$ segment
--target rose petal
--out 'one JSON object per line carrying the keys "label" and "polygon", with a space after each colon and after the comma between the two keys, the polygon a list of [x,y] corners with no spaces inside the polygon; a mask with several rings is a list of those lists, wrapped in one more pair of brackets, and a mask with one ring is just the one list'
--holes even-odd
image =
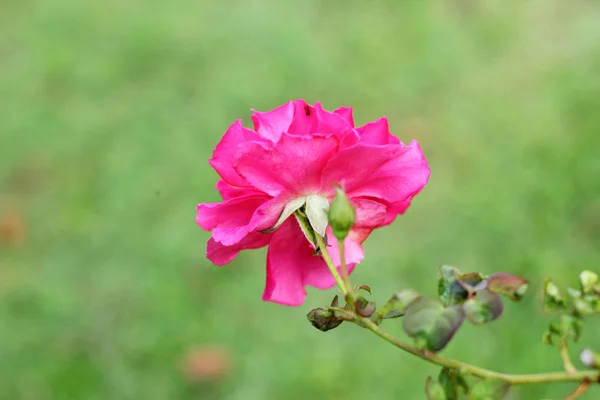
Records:
{"label": "rose petal", "polygon": [[[267,257],[267,277],[263,300],[291,306],[297,306],[302,304],[306,297],[305,285],[312,286],[321,289],[326,289],[335,285],[335,281],[323,259],[314,255],[314,249],[304,238],[297,223],[294,219],[289,219],[274,233],[269,246]],[[363,252],[360,245],[348,239],[345,244],[346,256],[350,272],[363,257]],[[329,245],[328,250],[334,262],[339,266],[339,259],[337,242],[330,229],[327,232]]]}
{"label": "rose petal", "polygon": [[428,181],[430,171],[425,158],[417,143],[413,141],[409,146],[400,145],[393,145],[377,146],[361,144],[342,150],[328,163],[323,172],[321,191],[331,193],[333,183],[343,184],[345,190],[351,198],[363,196],[390,202],[404,201],[417,194]]}
{"label": "rose petal", "polygon": [[231,185],[240,187],[248,185],[246,181],[233,169],[233,162],[239,145],[247,141],[260,141],[261,139],[255,132],[243,127],[241,121],[238,120],[230,126],[221,140],[216,147],[210,160],[209,163],[223,179]]}
{"label": "rose petal", "polygon": [[345,107],[343,106],[333,111],[333,113],[338,115],[348,122],[348,124],[352,127],[354,127],[354,122],[353,118],[352,107]]}
{"label": "rose petal", "polygon": [[219,180],[216,185],[216,189],[218,190],[224,200],[228,200],[234,198],[240,197],[244,197],[256,195],[264,195],[264,193],[260,192],[249,186],[245,187],[236,187],[229,184],[223,180]]}
{"label": "rose petal", "polygon": [[272,149],[265,148],[259,144],[250,142],[240,145],[240,154],[235,164],[235,170],[254,187],[272,196],[277,196],[283,193],[289,193],[301,195],[313,192],[319,189],[322,170],[326,164],[335,154],[339,143],[335,137],[325,137],[293,136],[285,133]]}
{"label": "rose petal", "polygon": [[389,130],[389,126],[387,118],[384,117],[374,122],[368,123],[361,127],[357,128],[361,143],[377,145],[396,144],[400,142],[398,138],[392,135]]}
{"label": "rose petal", "polygon": [[294,102],[291,101],[270,111],[264,112],[260,112],[253,110],[255,113],[251,116],[255,129],[259,135],[273,142],[278,142],[283,133],[287,133],[294,117],[294,113],[295,107]]}
{"label": "rose petal", "polygon": [[301,135],[308,135],[312,133],[313,129],[316,125],[316,120],[317,116],[314,107],[308,104],[303,100],[296,100],[294,103],[295,110],[294,111],[294,117],[288,131],[289,133]]}
{"label": "rose petal", "polygon": [[226,246],[230,246],[242,240],[245,236],[251,232],[265,229],[273,225],[281,213],[287,201],[287,197],[270,198],[264,195],[255,195],[231,199],[221,203],[201,204],[197,206],[197,216],[196,221],[203,229],[212,231],[212,238]]}
{"label": "rose petal", "polygon": [[270,240],[272,235],[255,232],[249,234],[239,242],[231,246],[226,246],[216,241],[212,237],[207,244],[207,251],[206,256],[216,265],[224,265],[232,261],[242,250],[251,249],[255,249],[266,246]]}
{"label": "rose petal", "polygon": [[320,102],[315,102],[315,108],[317,123],[313,129],[315,133],[330,134],[337,136],[340,139],[344,137],[348,133],[353,131],[353,127],[347,119],[335,113],[324,110]]}

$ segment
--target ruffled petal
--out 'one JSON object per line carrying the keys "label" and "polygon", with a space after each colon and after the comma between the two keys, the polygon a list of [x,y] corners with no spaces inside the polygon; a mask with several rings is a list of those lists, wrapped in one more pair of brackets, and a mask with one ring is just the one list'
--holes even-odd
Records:
{"label": "ruffled petal", "polygon": [[270,111],[264,112],[260,112],[253,110],[255,113],[251,116],[255,129],[259,135],[273,142],[278,142],[282,134],[288,132],[294,117],[295,104],[292,100]]}
{"label": "ruffled petal", "polygon": [[239,242],[249,233],[269,228],[277,221],[287,201],[287,197],[271,198],[263,194],[243,197],[235,198],[220,203],[198,204],[196,222],[204,229],[212,232],[213,239],[226,246],[230,246]]}
{"label": "ruffled petal", "polygon": [[334,135],[341,139],[346,135],[354,130],[350,122],[342,116],[336,113],[324,110],[320,102],[316,102],[315,105],[316,118],[317,122],[315,127],[313,129],[314,133],[329,134]]}
{"label": "ruffled petal", "polygon": [[259,207],[270,199],[265,196],[246,196],[248,197],[234,198],[221,203],[207,203],[198,205],[196,221],[203,229],[211,231],[215,240],[225,245],[232,245],[238,242],[255,228],[249,225],[253,216]]}
{"label": "ruffled petal", "polygon": [[305,269],[317,269],[322,266],[327,268],[322,259],[313,255],[314,250],[302,233],[296,220],[290,217],[273,235],[268,249],[267,258],[266,283],[262,299],[269,301],[291,306],[297,306],[302,304],[307,296],[304,287],[304,277]]}
{"label": "ruffled petal", "polygon": [[[321,257],[314,255],[314,250],[310,243],[305,239],[296,220],[290,217],[274,234],[269,245],[267,257],[267,274],[265,290],[263,296],[263,300],[291,306],[297,306],[302,304],[306,297],[305,286],[311,286],[321,289],[327,289],[335,285],[335,281],[326,264]],[[364,255],[360,244],[350,240],[346,240],[345,245],[347,263],[350,271],[361,261]],[[334,263],[339,267],[339,259],[337,241],[329,228],[327,233],[329,245],[328,250]]]}
{"label": "ruffled petal", "polygon": [[272,148],[266,148],[258,144],[249,142],[241,145],[239,156],[235,165],[235,170],[248,182],[257,189],[267,193],[272,196],[277,196],[283,193],[302,194],[313,192],[319,189],[322,170],[327,163],[336,153],[339,144],[335,137],[322,137],[296,136],[284,134],[276,145]]}
{"label": "ruffled petal", "polygon": [[208,240],[206,256],[210,260],[216,265],[224,265],[230,262],[243,250],[260,248],[266,246],[269,242],[272,235],[254,232],[249,234],[239,242],[230,246],[226,246],[216,241],[212,238]]}
{"label": "ruffled petal", "polygon": [[235,171],[232,165],[239,145],[247,141],[261,141],[262,139],[255,132],[243,127],[241,121],[238,120],[230,126],[221,140],[216,147],[210,160],[209,163],[223,179],[231,185],[240,187],[248,185],[246,181]]}
{"label": "ruffled petal", "polygon": [[346,107],[342,106],[332,112],[337,115],[338,115],[348,122],[348,124],[352,127],[354,127],[354,122],[353,118],[352,107]]}
{"label": "ruffled petal", "polygon": [[385,222],[388,215],[388,206],[378,201],[366,198],[353,198],[351,201],[356,211],[356,217],[354,226],[349,234],[348,238],[360,244],[368,237],[373,230],[385,225]]}
{"label": "ruffled petal", "polygon": [[236,187],[229,184],[223,180],[218,180],[216,186],[216,188],[219,192],[224,200],[229,200],[233,198],[264,194],[251,187]]}
{"label": "ruffled petal", "polygon": [[389,126],[387,118],[384,117],[374,122],[369,123],[356,129],[360,137],[360,143],[370,144],[375,145],[398,144],[400,143],[399,139],[391,134],[389,130]]}
{"label": "ruffled petal", "polygon": [[417,142],[413,141],[410,145],[393,145],[377,146],[361,144],[342,150],[329,162],[323,171],[321,193],[331,193],[333,183],[342,184],[350,197],[368,197],[388,203],[408,200],[419,192],[425,185],[429,179],[430,171],[425,158]]}
{"label": "ruffled petal", "polygon": [[316,120],[317,116],[314,107],[308,104],[303,100],[296,100],[294,103],[294,117],[292,122],[289,128],[288,132],[292,134],[303,135],[308,135],[312,133],[316,124]]}

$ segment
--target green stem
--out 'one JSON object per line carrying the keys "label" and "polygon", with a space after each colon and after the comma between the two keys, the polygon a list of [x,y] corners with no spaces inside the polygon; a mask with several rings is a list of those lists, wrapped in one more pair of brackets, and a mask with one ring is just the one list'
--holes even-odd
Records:
{"label": "green stem", "polygon": [[565,371],[570,374],[576,373],[577,371],[572,362],[570,356],[568,349],[568,339],[564,337],[561,341],[560,346],[560,352],[564,367]]}
{"label": "green stem", "polygon": [[331,259],[331,258],[327,250],[327,247],[322,237],[317,233],[315,233],[316,241],[321,252],[322,256],[342,293],[345,297],[348,292],[344,283]]}
{"label": "green stem", "polygon": [[360,325],[371,331],[388,342],[405,351],[418,357],[437,365],[457,369],[465,373],[482,378],[489,379],[498,379],[509,383],[512,385],[518,385],[533,384],[555,382],[579,382],[586,380],[596,382],[600,380],[600,371],[581,371],[573,373],[565,372],[558,372],[518,375],[501,373],[478,367],[456,360],[450,359],[431,352],[424,352],[418,348],[408,344],[386,332],[374,323],[368,319],[355,316],[355,321]]}
{"label": "green stem", "polygon": [[[557,382],[600,382],[600,371],[594,370],[570,372],[557,372],[530,374],[506,374],[482,368],[456,360],[444,357],[435,353],[424,351],[397,338],[382,329],[370,319],[361,317],[348,310],[341,308],[333,308],[338,313],[345,316],[347,320],[353,321],[359,325],[371,331],[381,338],[404,351],[409,353],[433,364],[459,370],[463,373],[469,374],[484,379],[494,379],[503,381],[513,385],[520,385],[535,384]],[[337,271],[333,264],[322,239],[316,234],[318,244],[322,251],[323,257],[345,296],[345,288]]]}
{"label": "green stem", "polygon": [[339,253],[343,280],[346,287],[347,293],[352,293],[352,289],[347,268],[345,256],[345,250],[344,239],[339,239],[338,242]]}

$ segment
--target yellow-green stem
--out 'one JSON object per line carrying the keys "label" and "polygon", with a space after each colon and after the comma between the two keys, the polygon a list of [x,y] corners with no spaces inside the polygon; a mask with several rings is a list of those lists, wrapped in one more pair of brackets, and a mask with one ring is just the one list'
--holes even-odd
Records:
{"label": "yellow-green stem", "polygon": [[[457,369],[464,373],[485,379],[494,379],[503,381],[513,385],[520,385],[563,382],[600,382],[600,371],[595,370],[568,372],[557,372],[530,374],[506,374],[482,368],[456,360],[444,357],[435,353],[424,351],[397,338],[382,329],[370,319],[361,317],[357,315],[352,311],[341,308],[335,308],[336,312],[345,315],[346,319],[353,321],[357,324],[371,331],[386,341],[402,350],[431,363],[437,365],[450,368]],[[323,257],[344,295],[346,295],[345,287],[330,257],[322,239],[317,234],[317,242],[322,251]]]}
{"label": "yellow-green stem", "polygon": [[342,293],[344,297],[348,294],[346,287],[335,266],[332,261],[330,256],[327,250],[327,247],[322,237],[317,233],[315,233],[316,240],[318,246],[321,251],[322,256],[328,267]]}
{"label": "yellow-green stem", "polygon": [[352,288],[347,268],[345,257],[345,249],[344,240],[339,238],[338,242],[339,254],[343,280],[346,287],[347,293],[352,293]]}
{"label": "yellow-green stem", "polygon": [[577,371],[572,362],[570,356],[568,349],[568,343],[567,338],[563,338],[561,341],[560,346],[560,351],[561,357],[563,361],[563,365],[566,372],[572,374],[577,372]]}
{"label": "yellow-green stem", "polygon": [[[597,383],[600,379],[600,371],[589,370],[572,373],[564,372],[556,372],[532,374],[506,374],[478,367],[456,360],[447,358],[432,352],[426,352],[395,337],[383,330],[377,325],[369,319],[361,317],[351,314],[357,324],[371,331],[388,342],[405,351],[436,365],[457,369],[467,374],[486,379],[495,379],[504,381],[514,385],[534,384],[556,382],[580,382],[585,380]],[[337,309],[338,311],[352,314],[347,310]]]}

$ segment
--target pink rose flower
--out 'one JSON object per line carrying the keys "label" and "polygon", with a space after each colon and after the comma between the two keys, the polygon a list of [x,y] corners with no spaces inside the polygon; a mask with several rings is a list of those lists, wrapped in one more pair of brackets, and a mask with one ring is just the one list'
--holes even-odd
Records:
{"label": "pink rose flower", "polygon": [[243,127],[240,119],[231,125],[216,148],[209,162],[221,177],[216,186],[223,199],[220,203],[201,204],[197,206],[197,223],[204,229],[213,232],[207,246],[207,257],[217,265],[228,264],[243,250],[268,246],[266,281],[263,300],[293,306],[301,305],[306,297],[305,286],[327,289],[336,284],[322,257],[312,235],[318,234],[325,238],[334,264],[339,267],[337,241],[327,225],[327,209],[335,193],[334,184],[340,184],[356,209],[356,223],[344,243],[349,272],[363,259],[362,243],[374,229],[388,224],[407,209],[412,199],[427,183],[430,173],[426,160],[416,141],[406,145],[390,133],[386,117],[355,129],[351,108],[342,107],[332,112],[325,111],[317,101],[314,107],[301,100],[289,102],[269,112],[253,112],[254,131]]}

